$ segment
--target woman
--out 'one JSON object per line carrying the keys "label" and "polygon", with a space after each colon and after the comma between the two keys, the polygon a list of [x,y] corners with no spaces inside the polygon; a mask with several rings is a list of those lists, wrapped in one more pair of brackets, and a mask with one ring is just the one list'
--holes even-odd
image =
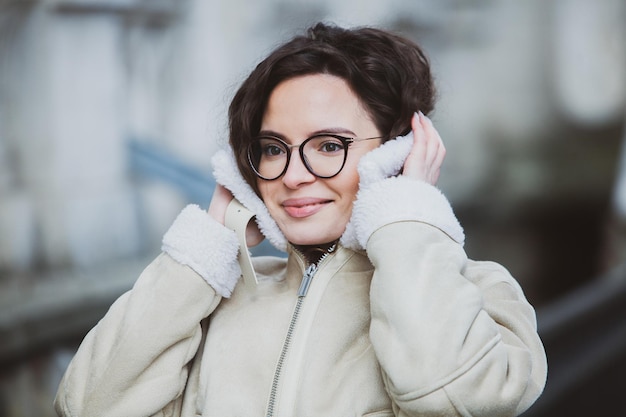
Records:
{"label": "woman", "polygon": [[[275,50],[255,68],[234,97],[229,110],[231,150],[220,151],[212,160],[219,185],[207,213],[195,206],[186,207],[163,238],[163,253],[142,273],[132,290],[115,302],[108,313],[86,337],[63,378],[55,404],[60,416],[327,416],[518,415],[530,406],[542,391],[546,375],[545,355],[536,331],[534,311],[510,273],[495,263],[469,261],[463,249],[463,232],[444,196],[434,186],[446,152],[439,135],[425,114],[432,111],[434,96],[429,64],[417,45],[393,34],[371,28],[345,29],[319,24]],[[243,271],[251,285],[242,285],[238,234],[223,225],[246,210],[231,204],[234,196],[257,217],[245,230],[249,245],[265,238],[288,254],[288,258],[262,257],[253,259],[253,270],[246,269],[246,250],[241,251]]]}

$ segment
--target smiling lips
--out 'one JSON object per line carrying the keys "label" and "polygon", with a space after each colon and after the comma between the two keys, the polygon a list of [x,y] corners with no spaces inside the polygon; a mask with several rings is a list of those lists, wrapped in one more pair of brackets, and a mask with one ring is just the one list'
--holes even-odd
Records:
{"label": "smiling lips", "polygon": [[316,198],[301,198],[297,199],[288,199],[281,204],[289,216],[296,218],[301,218],[310,216],[318,212],[331,202],[331,200]]}

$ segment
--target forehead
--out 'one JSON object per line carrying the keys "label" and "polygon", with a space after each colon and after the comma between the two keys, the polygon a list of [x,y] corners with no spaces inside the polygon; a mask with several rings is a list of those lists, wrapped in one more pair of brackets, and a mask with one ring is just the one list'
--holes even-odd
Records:
{"label": "forehead", "polygon": [[325,129],[333,128],[358,129],[366,129],[374,125],[356,94],[352,90],[346,81],[336,76],[327,74],[314,74],[292,78],[278,84],[270,95],[266,109],[263,116],[261,130],[270,130],[286,134],[307,135]]}

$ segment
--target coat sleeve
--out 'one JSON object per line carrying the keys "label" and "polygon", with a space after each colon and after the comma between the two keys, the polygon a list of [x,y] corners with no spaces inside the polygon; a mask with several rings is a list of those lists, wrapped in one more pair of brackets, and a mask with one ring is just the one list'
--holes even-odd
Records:
{"label": "coat sleeve", "polygon": [[[212,313],[223,296],[228,296],[238,277],[236,238],[198,209],[182,212],[164,239],[164,251],[142,273],[131,290],[120,297],[101,320],[86,336],[69,366],[60,384],[55,401],[55,409],[60,416],[168,416],[181,406],[181,397],[186,385],[190,364],[196,354],[202,338],[201,321]],[[201,259],[199,247],[206,251]]]}
{"label": "coat sleeve", "polygon": [[[395,191],[394,179],[375,194],[376,198],[387,210],[378,212],[371,204],[367,215],[374,216],[369,223],[370,231],[362,236],[375,270],[371,288],[371,340],[382,369],[384,382],[399,416],[515,416],[527,409],[541,393],[545,383],[547,368],[544,349],[537,333],[534,309],[526,300],[519,285],[504,268],[496,264],[468,260],[461,244],[450,237],[459,231],[450,229],[453,221],[437,219],[438,215],[405,213],[395,218],[389,218],[394,206],[414,203],[407,196],[420,195],[415,202],[422,208],[441,196],[424,190],[424,184],[405,183]],[[363,210],[355,205],[355,211]]]}

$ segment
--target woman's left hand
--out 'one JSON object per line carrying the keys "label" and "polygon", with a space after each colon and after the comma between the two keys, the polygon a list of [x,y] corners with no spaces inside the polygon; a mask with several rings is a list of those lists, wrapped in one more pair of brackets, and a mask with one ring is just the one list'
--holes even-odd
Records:
{"label": "woman's left hand", "polygon": [[406,160],[402,171],[402,175],[418,180],[424,181],[432,185],[435,185],[439,177],[441,167],[446,154],[446,150],[442,140],[429,118],[424,115],[420,112],[415,114],[412,119],[412,127],[414,139],[412,148]]}

